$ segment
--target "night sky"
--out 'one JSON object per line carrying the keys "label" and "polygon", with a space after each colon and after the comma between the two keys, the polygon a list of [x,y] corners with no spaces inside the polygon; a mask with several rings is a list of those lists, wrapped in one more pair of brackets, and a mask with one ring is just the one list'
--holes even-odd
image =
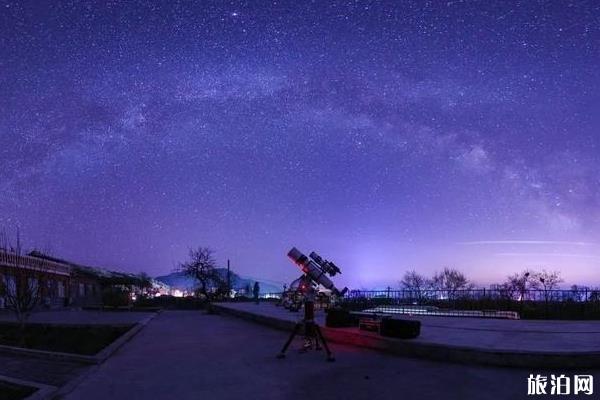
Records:
{"label": "night sky", "polygon": [[36,1],[0,1],[0,225],[10,231],[20,227],[25,243],[81,263],[155,275],[169,273],[193,245],[212,246],[220,264],[230,257],[233,269],[243,275],[285,282],[300,275],[285,255],[293,245],[308,253],[313,250],[339,264],[344,274],[335,282],[358,288],[397,284],[405,270],[414,268],[427,274],[446,266],[457,267],[481,285],[503,279],[508,274],[528,267],[561,270],[567,283],[600,284],[600,3],[595,1],[444,1],[336,2]]}

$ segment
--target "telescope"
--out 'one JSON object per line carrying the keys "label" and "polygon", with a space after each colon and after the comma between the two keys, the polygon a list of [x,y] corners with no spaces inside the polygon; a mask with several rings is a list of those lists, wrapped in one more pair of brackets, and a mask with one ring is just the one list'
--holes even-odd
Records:
{"label": "telescope", "polygon": [[290,285],[290,287],[297,285],[299,291],[303,292],[304,313],[304,317],[301,321],[297,322],[290,336],[277,357],[283,359],[290,344],[303,325],[304,327],[304,345],[301,351],[305,352],[313,347],[313,339],[315,346],[315,350],[321,350],[321,343],[325,349],[328,361],[333,361],[335,360],[319,327],[315,322],[314,317],[314,300],[315,288],[320,285],[330,290],[335,295],[342,296],[348,291],[346,287],[340,292],[329,278],[341,273],[340,269],[332,262],[326,260],[321,257],[313,250],[308,257],[294,247],[288,252],[288,257],[297,265],[300,267],[304,274]]}
{"label": "telescope", "polygon": [[332,262],[326,260],[321,257],[315,252],[311,252],[309,256],[305,255],[294,246],[288,253],[288,257],[313,281],[318,284],[332,291],[332,293],[338,296],[342,296],[349,290],[345,287],[342,291],[338,290],[328,276],[332,277],[337,274],[341,274],[341,270]]}

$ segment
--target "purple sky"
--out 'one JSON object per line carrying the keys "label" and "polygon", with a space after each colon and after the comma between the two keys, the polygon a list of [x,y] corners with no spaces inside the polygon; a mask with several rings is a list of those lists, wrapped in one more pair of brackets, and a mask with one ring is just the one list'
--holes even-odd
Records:
{"label": "purple sky", "polygon": [[299,274],[285,256],[290,247],[316,251],[340,265],[344,274],[335,282],[358,288],[397,283],[405,270],[413,268],[428,274],[447,265],[460,269],[479,284],[489,283],[526,267],[562,270],[567,283],[600,284],[600,3],[594,1],[450,2],[264,2],[108,1],[0,2],[0,225],[11,231],[19,225],[27,245],[51,250],[55,255],[89,264],[156,275],[167,273],[197,244],[215,248],[220,263],[231,257],[233,268],[242,274],[286,282]]}

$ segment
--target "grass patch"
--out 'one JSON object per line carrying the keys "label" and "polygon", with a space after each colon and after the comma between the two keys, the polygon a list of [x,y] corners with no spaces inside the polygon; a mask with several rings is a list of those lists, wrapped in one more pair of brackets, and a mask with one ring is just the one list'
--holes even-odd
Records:
{"label": "grass patch", "polygon": [[84,355],[95,355],[130,329],[133,325],[120,326],[104,325],[65,325],[43,324],[28,324],[25,329],[23,341],[20,336],[19,326],[14,323],[0,323],[0,345],[4,345],[29,348],[30,349],[69,353]]}
{"label": "grass patch", "polygon": [[34,393],[38,389],[14,384],[2,381],[0,381],[0,399],[7,400],[20,400],[25,398],[29,396]]}

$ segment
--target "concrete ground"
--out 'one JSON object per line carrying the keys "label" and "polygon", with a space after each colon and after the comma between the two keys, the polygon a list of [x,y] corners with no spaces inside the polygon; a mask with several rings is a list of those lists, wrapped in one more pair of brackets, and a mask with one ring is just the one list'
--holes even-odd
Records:
{"label": "concrete ground", "polygon": [[[600,321],[549,321],[492,319],[449,317],[421,316],[412,317],[405,315],[395,317],[406,319],[416,319],[422,322],[421,335],[413,342],[420,343],[427,343],[494,350],[503,350],[537,352],[600,352]],[[248,302],[243,303],[223,303],[222,306],[229,307],[278,318],[295,321],[302,317],[302,313],[293,313],[281,307],[277,307],[272,303],[262,303],[258,305]],[[324,324],[324,313],[317,312],[317,319],[320,324]]]}
{"label": "concrete ground", "polygon": [[[338,361],[328,364],[320,352],[297,354],[298,342],[293,344],[286,359],[281,360],[274,358],[289,334],[236,318],[216,315],[206,315],[198,311],[166,311],[155,318],[136,336],[90,375],[65,398],[74,400],[115,399],[238,399],[245,398],[266,400],[275,399],[395,399],[518,399],[527,397],[527,378],[530,373],[564,373],[572,376],[573,371],[540,371],[470,366],[396,357],[359,348],[333,344],[332,348]],[[597,381],[600,377],[600,371],[580,371],[576,373],[593,373]]]}

